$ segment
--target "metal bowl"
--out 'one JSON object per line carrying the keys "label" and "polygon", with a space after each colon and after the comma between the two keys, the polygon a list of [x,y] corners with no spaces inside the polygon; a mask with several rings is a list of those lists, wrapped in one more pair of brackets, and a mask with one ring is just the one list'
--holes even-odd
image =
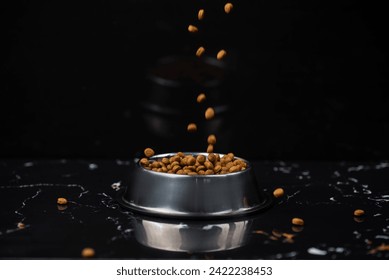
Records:
{"label": "metal bowl", "polygon": [[[124,207],[139,213],[156,216],[179,218],[197,218],[201,219],[208,218],[222,218],[233,217],[251,214],[264,209],[271,205],[273,199],[259,186],[251,164],[246,160],[238,157],[234,157],[246,161],[247,167],[245,170],[233,173],[218,175],[183,175],[163,173],[149,170],[142,167],[139,162],[139,159],[135,159],[127,178],[123,180],[122,189],[118,194],[118,202]],[[175,153],[154,155],[150,160],[155,160],[160,158],[173,156]],[[208,153],[188,152],[184,154],[190,154],[196,156],[201,154],[208,157]]]}

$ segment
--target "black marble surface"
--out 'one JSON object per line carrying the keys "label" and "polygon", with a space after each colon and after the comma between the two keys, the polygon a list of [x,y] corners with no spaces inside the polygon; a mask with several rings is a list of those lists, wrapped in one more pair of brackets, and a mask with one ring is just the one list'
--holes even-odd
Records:
{"label": "black marble surface", "polygon": [[[116,197],[128,173],[130,160],[87,160],[1,159],[0,167],[0,259],[80,259],[83,247],[93,247],[96,253],[94,258],[105,259],[387,259],[389,255],[389,205],[389,161],[361,162],[295,161],[252,161],[260,186],[269,192],[278,187],[284,188],[285,196],[276,199],[272,207],[263,212],[237,220],[207,221],[164,220],[151,217],[141,217],[122,208],[116,203]],[[305,225],[299,228],[292,227],[291,220],[294,216],[304,219]],[[66,207],[57,205],[57,197],[65,197],[70,201]],[[365,210],[365,216],[356,219],[352,213],[358,208]],[[18,222],[26,226],[22,229],[18,228]]]}

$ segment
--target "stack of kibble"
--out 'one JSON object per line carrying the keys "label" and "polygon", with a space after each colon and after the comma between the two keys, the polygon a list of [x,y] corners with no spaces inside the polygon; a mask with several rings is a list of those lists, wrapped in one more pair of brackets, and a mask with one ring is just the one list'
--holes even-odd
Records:
{"label": "stack of kibble", "polygon": [[[145,157],[140,160],[140,164],[147,169],[159,172],[187,175],[203,175],[224,174],[241,171],[247,169],[247,162],[235,157],[233,153],[229,153],[221,156],[221,155],[214,153],[214,147],[216,143],[216,137],[214,134],[210,134],[207,138],[207,156],[200,154],[197,155],[187,154],[180,152],[170,157],[150,160],[149,158],[155,154],[151,148],[146,148],[144,152]],[[208,107],[205,111],[204,115],[206,120],[210,120],[214,118],[215,112],[212,107]],[[197,103],[201,103],[205,102],[207,98],[205,92],[198,93],[197,100],[196,98]],[[189,123],[187,126],[187,131],[193,133],[197,131],[197,123]],[[222,49],[217,52],[216,57],[218,60],[222,60],[227,54],[226,50]],[[200,58],[204,54],[206,50],[204,46],[199,46],[196,51],[196,56]],[[227,14],[231,13],[233,7],[232,3],[226,3],[224,6],[224,12]],[[205,16],[205,10],[200,8],[197,14],[197,19],[201,22]],[[195,33],[199,32],[199,28],[195,25],[190,24],[188,27],[188,32]]]}

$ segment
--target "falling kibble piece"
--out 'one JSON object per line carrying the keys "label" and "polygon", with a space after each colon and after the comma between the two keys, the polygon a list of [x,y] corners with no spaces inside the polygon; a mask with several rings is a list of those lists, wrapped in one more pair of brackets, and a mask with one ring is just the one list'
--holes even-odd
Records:
{"label": "falling kibble piece", "polygon": [[196,54],[197,57],[203,56],[201,55],[205,52],[205,48],[201,46],[197,49]]}
{"label": "falling kibble piece", "polygon": [[193,25],[189,25],[188,27],[188,31],[193,33],[198,32],[198,28],[197,27]]}
{"label": "falling kibble piece", "polygon": [[227,52],[223,49],[221,50],[217,53],[217,56],[216,56],[218,60],[222,60],[227,54]]}
{"label": "falling kibble piece", "polygon": [[209,144],[207,148],[207,153],[213,153],[214,151],[214,146],[211,144]]}
{"label": "falling kibble piece", "polygon": [[204,102],[206,99],[206,95],[204,93],[200,93],[197,97],[197,102],[200,103]]}
{"label": "falling kibble piece", "polygon": [[282,188],[278,188],[273,191],[273,195],[278,198],[283,196],[284,194],[284,190]]}
{"label": "falling kibble piece", "polygon": [[214,109],[211,107],[210,107],[206,109],[205,113],[205,117],[208,121],[209,120],[213,118],[214,118],[215,114]]}
{"label": "falling kibble piece", "polygon": [[201,20],[204,18],[205,14],[205,13],[204,9],[200,9],[198,12],[198,19]]}
{"label": "falling kibble piece", "polygon": [[57,199],[57,204],[62,205],[66,205],[68,202],[66,198],[63,198],[61,197]]}
{"label": "falling kibble piece", "polygon": [[302,226],[304,225],[304,220],[300,218],[294,218],[293,217],[292,222],[293,225]]}
{"label": "falling kibble piece", "polygon": [[216,143],[216,136],[214,134],[210,134],[207,139],[207,143],[213,145],[217,144]]}
{"label": "falling kibble piece", "polygon": [[356,217],[363,216],[365,213],[365,211],[361,209],[356,209],[354,212],[354,216],[358,216]]}
{"label": "falling kibble piece", "polygon": [[93,248],[87,247],[88,248],[84,248],[81,253],[81,256],[85,258],[90,258],[95,256],[95,250]]}
{"label": "falling kibble piece", "polygon": [[17,225],[18,228],[20,229],[24,229],[25,228],[25,224],[21,222],[20,221]]}
{"label": "falling kibble piece", "polygon": [[233,4],[231,3],[227,3],[224,5],[224,9],[225,13],[229,14],[232,10],[233,8]]}
{"label": "falling kibble piece", "polygon": [[187,131],[190,132],[196,132],[197,130],[197,125],[194,123],[189,123],[187,127]]}
{"label": "falling kibble piece", "polygon": [[144,155],[148,158],[151,157],[155,154],[154,150],[150,148],[146,148],[144,151]]}

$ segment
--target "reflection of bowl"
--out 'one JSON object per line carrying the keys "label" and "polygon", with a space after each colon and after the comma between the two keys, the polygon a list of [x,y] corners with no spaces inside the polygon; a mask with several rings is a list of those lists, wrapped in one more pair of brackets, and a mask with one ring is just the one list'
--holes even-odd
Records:
{"label": "reflection of bowl", "polygon": [[[127,179],[123,184],[125,187],[123,191],[119,192],[118,200],[121,205],[132,210],[145,214],[169,217],[204,218],[219,218],[245,215],[259,211],[269,206],[272,201],[271,196],[267,195],[260,187],[257,182],[253,169],[250,163],[243,159],[239,158],[247,163],[247,169],[238,172],[220,175],[183,175],[163,173],[153,171],[143,168],[137,159]],[[175,155],[175,153],[155,155],[149,159],[152,160]],[[191,154],[195,156],[202,154],[207,156],[207,153],[198,153],[192,152],[187,154]]]}
{"label": "reflection of bowl", "polygon": [[169,251],[182,252],[189,252],[193,253],[219,251],[229,250],[243,246],[247,243],[250,230],[252,223],[252,219],[245,219],[229,221],[178,221],[155,219],[135,217],[135,229],[134,233],[136,239],[139,243],[148,247]]}
{"label": "reflection of bowl", "polygon": [[[148,70],[146,77],[147,84],[142,92],[137,98],[138,102],[134,103],[134,113],[139,117],[140,127],[152,137],[157,137],[166,141],[170,140],[185,139],[185,147],[192,147],[191,150],[199,150],[203,147],[198,145],[211,133],[217,134],[223,141],[218,144],[219,149],[228,148],[231,137],[233,126],[243,107],[237,105],[238,95],[231,89],[232,73],[225,61],[218,60],[214,57],[204,55],[200,58],[195,56],[168,55],[159,59]],[[198,131],[189,138],[186,128],[189,121],[198,124]],[[215,110],[215,117],[209,121],[204,118],[204,112],[208,106]],[[196,102],[197,97],[200,92],[205,92],[207,100],[201,104]],[[168,146],[165,150],[171,150]]]}

